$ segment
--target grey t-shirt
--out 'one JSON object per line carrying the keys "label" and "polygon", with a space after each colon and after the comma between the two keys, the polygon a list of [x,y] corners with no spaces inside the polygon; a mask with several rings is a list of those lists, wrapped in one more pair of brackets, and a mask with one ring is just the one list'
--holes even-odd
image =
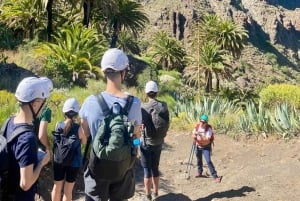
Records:
{"label": "grey t-shirt", "polygon": [[[90,95],[92,96],[87,97],[82,106],[79,112],[79,117],[87,121],[90,129],[90,132],[92,136],[93,139],[96,134],[97,130],[100,124],[104,117],[97,98],[95,95]],[[139,98],[135,97],[134,97],[132,106],[131,107],[129,111],[128,118],[135,126],[137,126],[141,125],[142,120],[141,109],[141,102]],[[109,108],[111,108],[115,102],[117,102],[123,107],[125,106],[127,99],[127,97],[117,97],[110,94],[106,92],[101,93]]]}

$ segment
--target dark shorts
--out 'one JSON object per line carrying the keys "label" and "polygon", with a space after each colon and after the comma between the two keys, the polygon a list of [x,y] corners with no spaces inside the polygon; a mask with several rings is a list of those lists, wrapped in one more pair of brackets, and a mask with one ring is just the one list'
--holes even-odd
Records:
{"label": "dark shorts", "polygon": [[145,177],[158,176],[158,170],[161,152],[162,150],[162,145],[155,145],[153,146],[142,146],[140,147],[141,155],[141,164],[144,169],[144,175]]}
{"label": "dark shorts", "polygon": [[56,181],[60,181],[65,180],[70,183],[71,183],[75,182],[77,175],[79,171],[79,167],[63,166],[60,165],[54,162],[53,165],[54,180]]}

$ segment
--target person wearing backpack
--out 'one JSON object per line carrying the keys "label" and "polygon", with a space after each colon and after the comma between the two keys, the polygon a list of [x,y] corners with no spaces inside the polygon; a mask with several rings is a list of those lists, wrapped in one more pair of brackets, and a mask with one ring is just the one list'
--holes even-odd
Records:
{"label": "person wearing backpack", "polygon": [[[2,128],[3,134],[7,141],[6,151],[7,150],[8,165],[5,179],[1,178],[2,197],[0,200],[11,201],[34,201],[36,190],[36,183],[42,169],[50,160],[50,153],[46,151],[40,159],[38,159],[38,149],[37,145],[38,141],[37,135],[34,131],[34,126],[33,122],[40,116],[46,100],[50,95],[50,91],[47,85],[52,80],[46,79],[42,79],[35,77],[26,77],[18,85],[15,94],[17,100],[20,108],[17,114],[9,118],[6,123]],[[1,161],[1,165],[3,165],[5,161]]]}
{"label": "person wearing backpack", "polygon": [[195,176],[197,178],[203,177],[202,176],[203,171],[203,167],[202,154],[203,154],[210,172],[214,180],[218,183],[220,183],[222,179],[222,176],[218,176],[212,161],[211,159],[212,145],[213,137],[214,139],[212,128],[208,123],[208,117],[205,113],[200,116],[200,122],[196,124],[196,125],[192,133],[193,140],[196,145],[197,168],[197,172]]}
{"label": "person wearing backpack", "polygon": [[71,201],[74,184],[80,168],[82,164],[81,144],[86,144],[86,137],[83,133],[79,131],[79,124],[75,122],[78,115],[79,109],[79,105],[78,101],[74,98],[70,98],[65,101],[62,111],[63,111],[65,117],[65,121],[57,122],[55,127],[53,143],[53,162],[54,184],[53,189],[51,195],[53,201]]}
{"label": "person wearing backpack", "polygon": [[134,195],[135,188],[134,165],[136,155],[132,143],[133,138],[140,138],[141,114],[141,102],[139,98],[129,95],[122,91],[122,83],[124,82],[129,65],[128,58],[124,52],[116,48],[111,48],[106,51],[103,56],[101,62],[101,68],[106,78],[106,90],[98,94],[87,97],[81,107],[79,114],[81,121],[81,127],[87,136],[92,135],[91,149],[89,161],[84,173],[85,193],[85,201],[121,201],[126,200]]}
{"label": "person wearing backpack", "polygon": [[[143,132],[142,141],[140,148],[141,156],[141,164],[143,168],[144,172],[144,184],[145,196],[144,200],[147,201],[155,200],[158,196],[159,178],[159,165],[162,148],[163,143],[170,125],[169,113],[167,105],[165,102],[157,100],[156,98],[158,94],[158,87],[155,81],[150,81],[146,83],[145,90],[149,101],[142,106],[142,115],[143,123],[145,128],[145,132]],[[151,193],[151,186],[153,189],[153,193]]]}

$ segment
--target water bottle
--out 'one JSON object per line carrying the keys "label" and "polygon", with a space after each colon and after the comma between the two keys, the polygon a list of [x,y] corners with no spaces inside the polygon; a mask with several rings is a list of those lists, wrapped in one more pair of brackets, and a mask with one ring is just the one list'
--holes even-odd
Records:
{"label": "water bottle", "polygon": [[135,138],[134,140],[133,138],[133,146],[137,147],[138,146],[140,145],[140,139],[139,138]]}
{"label": "water bottle", "polygon": [[138,147],[140,144],[140,140],[138,137],[137,139],[135,135],[133,135],[133,137],[131,138],[133,138],[132,142],[131,151],[132,156],[136,156],[138,151]]}

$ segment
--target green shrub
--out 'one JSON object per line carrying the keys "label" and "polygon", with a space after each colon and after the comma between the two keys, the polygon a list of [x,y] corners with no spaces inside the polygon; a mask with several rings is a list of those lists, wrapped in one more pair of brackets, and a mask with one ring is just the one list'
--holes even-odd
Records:
{"label": "green shrub", "polygon": [[0,27],[0,49],[14,49],[22,42],[21,38],[16,36],[16,35],[13,31],[3,24],[1,22]]}
{"label": "green shrub", "polygon": [[0,90],[0,103],[1,107],[0,114],[0,120],[1,126],[5,119],[6,119],[11,115],[16,112],[17,108],[17,102],[13,93],[11,93],[5,90]]}
{"label": "green shrub", "polygon": [[300,108],[300,87],[295,85],[289,84],[272,84],[274,85],[270,85],[260,91],[259,95],[261,100],[265,105],[270,107],[275,105],[278,104],[286,103],[297,108]]}

